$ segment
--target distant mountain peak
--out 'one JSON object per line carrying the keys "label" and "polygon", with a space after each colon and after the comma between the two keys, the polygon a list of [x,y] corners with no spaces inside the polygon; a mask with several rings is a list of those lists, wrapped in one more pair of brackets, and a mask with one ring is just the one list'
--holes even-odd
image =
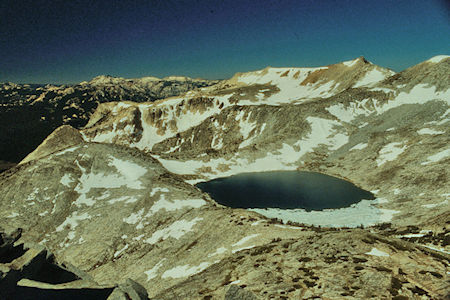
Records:
{"label": "distant mountain peak", "polygon": [[95,77],[90,81],[87,83],[95,85],[110,84],[117,83],[121,81],[126,80],[124,78],[111,76],[112,75],[100,75]]}
{"label": "distant mountain peak", "polygon": [[448,55],[439,55],[435,56],[427,60],[426,62],[433,63],[439,63],[444,60],[450,58],[450,56]]}
{"label": "distant mountain peak", "polygon": [[363,56],[360,56],[352,60],[342,62],[342,64],[343,64],[349,67],[352,67],[358,64],[359,63],[361,63],[361,65],[368,64],[372,65],[373,64],[369,61]]}
{"label": "distant mountain peak", "polygon": [[192,80],[192,78],[185,76],[178,76],[172,75],[174,76],[168,76],[163,78],[163,80],[178,81],[188,81]]}

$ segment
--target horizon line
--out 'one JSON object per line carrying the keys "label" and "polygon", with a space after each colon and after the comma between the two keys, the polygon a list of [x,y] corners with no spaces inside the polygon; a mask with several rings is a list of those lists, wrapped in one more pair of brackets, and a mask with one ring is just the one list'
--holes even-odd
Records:
{"label": "horizon line", "polygon": [[340,62],[324,65],[311,67],[303,66],[274,66],[268,65],[261,69],[234,72],[231,77],[223,78],[217,78],[211,79],[203,77],[192,77],[184,75],[178,75],[173,74],[162,77],[159,77],[151,75],[147,75],[139,77],[124,77],[119,75],[101,74],[96,75],[87,80],[68,82],[48,82],[44,83],[40,82],[8,81],[0,81],[0,84],[7,84],[30,85],[38,85],[42,86],[49,85],[61,86],[68,85],[78,85],[84,82],[88,82],[98,77],[105,76],[105,77],[120,78],[128,80],[139,79],[149,77],[153,77],[158,79],[163,80],[170,77],[183,77],[195,80],[224,81],[231,78],[237,74],[241,73],[245,73],[258,71],[263,70],[269,68],[317,68],[329,66],[346,62],[350,61],[354,61],[362,58],[363,59],[370,63],[383,68],[394,71],[396,73],[400,73],[410,68],[418,65],[439,56],[450,57],[450,55],[444,54],[438,54],[410,66],[398,72],[388,67],[385,67],[372,62],[372,61],[367,59],[364,55],[362,55],[350,60],[338,61]]}

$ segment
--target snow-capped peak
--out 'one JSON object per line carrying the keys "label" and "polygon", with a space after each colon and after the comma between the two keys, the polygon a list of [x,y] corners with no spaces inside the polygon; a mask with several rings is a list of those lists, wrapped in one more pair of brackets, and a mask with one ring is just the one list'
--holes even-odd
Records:
{"label": "snow-capped peak", "polygon": [[148,76],[144,77],[136,79],[137,80],[141,82],[142,83],[149,83],[157,81],[160,81],[161,79],[157,77],[151,76]]}
{"label": "snow-capped peak", "polygon": [[362,56],[359,57],[352,60],[342,62],[342,64],[343,64],[348,67],[352,67],[358,63],[359,62],[367,63],[368,64],[373,64],[370,62]]}
{"label": "snow-capped peak", "polygon": [[115,77],[108,75],[100,75],[95,77],[88,83],[96,85],[106,84],[117,83],[126,79],[119,77]]}
{"label": "snow-capped peak", "polygon": [[450,58],[450,56],[446,55],[439,55],[435,56],[427,60],[426,62],[433,63],[438,63],[445,59]]}
{"label": "snow-capped peak", "polygon": [[192,78],[185,76],[168,76],[163,78],[164,80],[175,81],[187,81],[192,80]]}

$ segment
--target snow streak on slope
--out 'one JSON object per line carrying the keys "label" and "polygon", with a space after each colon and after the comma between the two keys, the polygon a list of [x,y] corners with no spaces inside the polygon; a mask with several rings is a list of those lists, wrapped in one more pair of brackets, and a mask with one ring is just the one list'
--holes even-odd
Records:
{"label": "snow streak on slope", "polygon": [[427,165],[432,163],[437,162],[444,159],[445,158],[450,156],[450,148],[448,149],[446,149],[428,157],[427,156],[427,160],[424,162],[422,162],[422,165]]}
{"label": "snow streak on slope", "polygon": [[202,262],[200,265],[196,266],[184,265],[175,267],[164,272],[161,277],[164,279],[167,278],[181,278],[188,277],[192,275],[196,274],[202,271],[212,264],[213,263],[206,262]]}
{"label": "snow streak on slope", "polygon": [[[78,160],[75,161],[82,173],[78,179],[78,183],[74,190],[80,195],[74,203],[78,206],[84,205],[91,206],[95,204],[96,198],[90,195],[91,189],[99,189],[118,188],[123,187],[131,189],[142,189],[144,188],[139,178],[143,176],[147,171],[144,167],[138,165],[131,162],[121,160],[114,157],[110,156],[109,166],[113,166],[117,171],[116,173],[112,172],[107,173],[105,172],[95,172],[89,171],[81,166]],[[122,201],[132,202],[136,201],[134,198],[126,196],[115,200]]]}
{"label": "snow streak on slope", "polygon": [[342,64],[343,64],[348,67],[352,67],[358,63],[359,59],[358,58],[353,60],[347,61],[342,62]]}
{"label": "snow streak on slope", "polygon": [[446,55],[440,55],[436,56],[431,58],[432,59],[427,60],[427,62],[434,63],[439,63],[443,60],[449,58],[450,58],[450,56]]}
{"label": "snow streak on slope", "polygon": [[393,99],[381,105],[376,99],[369,98],[359,101],[352,101],[346,107],[344,104],[340,103],[325,108],[328,112],[340,120],[348,123],[353,121],[356,117],[361,115],[368,116],[374,113],[378,114],[378,115],[386,112],[391,109],[407,104],[423,104],[429,101],[438,99],[447,103],[450,104],[450,88],[445,91],[437,92],[435,87],[424,84],[419,84],[408,92],[401,92]]}
{"label": "snow streak on slope", "polygon": [[[248,85],[259,84],[270,84],[279,88],[279,92],[276,93],[263,100],[262,102],[274,105],[285,103],[291,103],[292,101],[304,98],[327,97],[334,95],[333,90],[337,83],[333,81],[331,81],[319,84],[318,83],[302,85],[301,84],[310,74],[316,71],[329,69],[326,67],[321,67],[319,68],[267,68],[263,70],[241,74],[237,77],[238,82]],[[250,101],[240,101],[240,105],[255,105],[255,103]]]}
{"label": "snow streak on slope", "polygon": [[417,133],[421,135],[438,135],[446,133],[444,131],[440,131],[428,128],[423,128],[417,131]]}
{"label": "snow streak on slope", "polygon": [[450,105],[450,88],[445,91],[436,92],[436,87],[432,86],[431,87],[425,84],[417,84],[413,89],[408,92],[400,92],[394,100],[390,101],[381,107],[380,113],[405,104],[423,104],[427,102],[432,100],[439,99],[444,101]]}
{"label": "snow streak on slope", "polygon": [[379,152],[379,156],[376,161],[377,161],[377,166],[381,166],[387,162],[395,160],[400,154],[404,152],[407,147],[407,146],[400,142],[393,142],[384,146]]}
{"label": "snow streak on slope", "polygon": [[[141,112],[141,122],[143,129],[143,134],[141,139],[137,142],[130,145],[141,149],[151,149],[156,144],[168,138],[175,136],[177,133],[185,131],[200,124],[206,119],[216,114],[220,113],[221,109],[230,106],[229,99],[230,95],[215,97],[214,101],[218,101],[219,105],[215,105],[214,103],[203,110],[195,109],[191,109],[183,110],[180,114],[176,109],[185,99],[182,98],[172,99],[156,104],[138,105]],[[146,120],[146,116],[156,109],[164,110],[164,117],[160,119],[162,124],[149,124]]]}
{"label": "snow streak on slope", "polygon": [[[307,117],[306,120],[311,126],[311,130],[308,135],[291,145],[284,143],[276,151],[268,152],[265,157],[253,159],[243,158],[239,158],[239,151],[237,155],[229,160],[223,158],[211,159],[205,162],[201,160],[192,160],[184,161],[163,159],[158,157],[161,163],[170,171],[179,174],[195,174],[200,168],[209,167],[213,170],[217,170],[217,173],[207,174],[208,178],[224,177],[244,172],[254,172],[280,170],[292,170],[296,169],[302,156],[308,153],[313,152],[315,148],[322,145],[331,150],[336,150],[344,145],[348,142],[348,134],[339,132],[341,124],[337,121],[313,117]],[[222,170],[218,171],[220,165],[227,165],[229,170]]]}
{"label": "snow streak on slope", "polygon": [[375,112],[380,112],[380,107],[377,100],[371,98],[367,98],[359,101],[357,100],[350,102],[347,107],[344,104],[340,103],[325,108],[327,111],[341,121],[349,123],[353,121],[356,117],[361,115],[365,116],[369,116]]}
{"label": "snow streak on slope", "polygon": [[197,217],[189,221],[185,220],[180,220],[176,221],[170,225],[162,229],[155,231],[152,236],[143,242],[150,244],[154,244],[162,240],[167,240],[165,239],[172,238],[179,239],[187,233],[190,232],[195,224],[204,218]]}
{"label": "snow streak on slope", "polygon": [[383,72],[376,68],[375,68],[365,74],[364,77],[355,84],[354,87],[371,86],[372,86],[390,76],[394,75],[396,73],[392,72]]}

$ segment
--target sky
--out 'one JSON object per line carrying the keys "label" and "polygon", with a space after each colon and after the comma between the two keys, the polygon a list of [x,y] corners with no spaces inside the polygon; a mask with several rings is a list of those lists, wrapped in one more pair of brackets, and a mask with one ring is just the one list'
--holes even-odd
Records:
{"label": "sky", "polygon": [[33,83],[76,83],[104,74],[129,78],[148,76],[164,77],[172,74],[211,79],[223,79],[231,77],[234,73],[261,69],[267,66],[280,67],[308,67],[328,65],[362,56],[375,64],[399,71],[439,54],[450,54],[450,6],[445,0],[299,0],[295,1],[285,0],[148,0],[144,1],[88,0],[0,0],[0,82]]}

